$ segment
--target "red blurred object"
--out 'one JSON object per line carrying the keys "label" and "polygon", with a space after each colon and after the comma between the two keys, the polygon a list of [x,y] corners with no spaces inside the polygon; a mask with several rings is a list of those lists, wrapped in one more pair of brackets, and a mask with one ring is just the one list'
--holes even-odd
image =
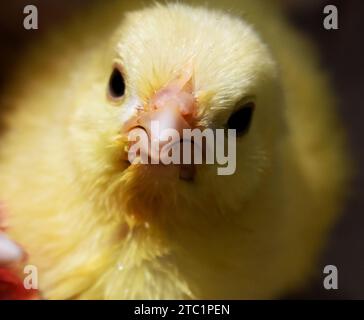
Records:
{"label": "red blurred object", "polygon": [[0,300],[35,300],[39,298],[38,290],[30,289],[26,289],[24,286],[23,281],[18,275],[16,271],[12,268],[8,268],[0,267]]}
{"label": "red blurred object", "polygon": [[[6,265],[0,266],[0,300],[34,300],[39,298],[38,290],[30,289],[26,289],[24,286],[23,280],[20,275],[21,275],[19,263],[15,265]],[[7,228],[6,219],[6,214],[5,205],[0,201],[0,232],[5,232]]]}

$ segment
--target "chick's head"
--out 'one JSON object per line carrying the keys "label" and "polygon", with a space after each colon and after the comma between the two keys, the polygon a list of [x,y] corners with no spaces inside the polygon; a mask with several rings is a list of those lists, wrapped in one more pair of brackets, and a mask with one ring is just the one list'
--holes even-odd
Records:
{"label": "chick's head", "polygon": [[[84,190],[107,217],[115,221],[126,221],[129,225],[136,226],[145,223],[163,233],[173,234],[174,239],[191,239],[200,240],[217,228],[222,229],[233,221],[244,221],[244,206],[264,182],[273,162],[277,138],[282,126],[282,98],[275,63],[268,49],[253,28],[242,20],[221,12],[200,8],[193,8],[179,4],[160,5],[127,14],[117,31],[107,42],[108,47],[91,61],[96,67],[89,71],[85,69],[81,85],[85,94],[77,97],[71,123],[75,161]],[[123,129],[131,123],[145,130],[138,120],[162,107],[168,110],[171,106],[162,101],[166,90],[174,102],[173,107],[186,107],[187,111],[176,111],[190,128],[237,129],[236,150],[236,169],[233,175],[217,175],[218,164],[203,164],[195,167],[193,179],[188,180],[181,178],[181,167],[177,165],[155,165],[131,164],[124,158],[128,147],[127,132]]]}

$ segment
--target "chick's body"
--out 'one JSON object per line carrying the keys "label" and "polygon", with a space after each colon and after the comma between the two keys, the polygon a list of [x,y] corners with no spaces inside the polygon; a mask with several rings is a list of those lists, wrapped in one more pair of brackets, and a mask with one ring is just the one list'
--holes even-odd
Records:
{"label": "chick's body", "polygon": [[[331,106],[332,100],[325,80],[318,70],[310,47],[288,27],[276,9],[257,1],[211,3],[207,9],[179,4],[158,5],[123,15],[128,7],[118,3],[91,12],[60,35],[54,31],[45,43],[32,53],[17,71],[1,106],[9,106],[7,129],[0,141],[0,198],[8,205],[11,236],[26,247],[32,264],[39,268],[39,287],[45,298],[110,298],[268,298],[278,296],[304,283],[322,247],[327,232],[340,208],[347,174],[341,131]],[[232,111],[250,96],[255,98],[256,108],[249,133],[237,140],[237,170],[233,176],[217,176],[215,165],[198,168],[194,182],[180,181],[172,169],[167,179],[145,166],[127,166],[119,159],[123,146],[119,135],[122,124],[161,87],[187,66],[192,64],[194,89],[198,104],[199,124],[208,127],[223,127]],[[106,87],[114,61],[122,65],[126,86],[125,97],[117,107],[106,99]],[[214,7],[237,13],[237,17],[218,11]],[[134,223],[135,216],[141,217],[142,223]]]}

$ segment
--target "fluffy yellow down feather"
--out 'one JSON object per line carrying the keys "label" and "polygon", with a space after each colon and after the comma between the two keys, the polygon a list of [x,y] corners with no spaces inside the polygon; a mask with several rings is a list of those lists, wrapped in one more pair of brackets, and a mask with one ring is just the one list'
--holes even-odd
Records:
{"label": "fluffy yellow down feather", "polygon": [[[3,95],[0,108],[7,108],[6,129],[0,140],[0,197],[9,207],[11,236],[26,247],[31,263],[38,267],[40,290],[47,299],[218,298],[267,298],[278,297],[304,284],[311,272],[329,230],[342,206],[348,172],[342,130],[336,118],[331,95],[325,78],[320,71],[310,46],[288,26],[280,12],[268,2],[246,1],[211,1],[207,8],[194,3],[156,4],[146,8],[137,3],[130,5],[117,1],[84,12],[61,31],[54,30],[23,59]],[[145,102],[179,70],[192,61],[200,124],[211,127],[222,127],[232,112],[247,97],[255,97],[256,108],[250,132],[237,141],[237,172],[230,176],[217,176],[215,165],[199,167],[194,182],[160,178],[143,167],[127,166],[119,160],[123,142],[119,139],[119,129],[128,116],[134,99]],[[107,83],[115,60],[122,63],[126,77],[126,95],[121,106],[113,106],[106,97]],[[127,217],[142,213],[145,223],[134,225]]]}

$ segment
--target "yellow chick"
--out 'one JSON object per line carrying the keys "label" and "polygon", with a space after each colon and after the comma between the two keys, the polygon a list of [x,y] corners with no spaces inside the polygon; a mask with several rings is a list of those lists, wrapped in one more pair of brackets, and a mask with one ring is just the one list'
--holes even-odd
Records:
{"label": "yellow chick", "polygon": [[[336,118],[327,81],[320,71],[310,46],[288,26],[279,10],[268,1],[210,1],[208,7],[192,2],[187,3],[155,4],[146,8],[139,4],[127,5],[118,1],[84,12],[60,32],[51,31],[46,39],[20,62],[2,99],[1,108],[7,108],[6,131],[0,139],[0,199],[7,205],[9,217],[9,236],[24,246],[29,255],[29,262],[37,267],[40,291],[46,299],[164,299],[269,298],[278,297],[302,286],[310,275],[330,229],[342,205],[348,174],[345,145],[341,127]],[[166,112],[172,100],[175,107],[174,126],[183,123],[195,128],[228,128],[236,130],[236,172],[231,175],[217,175],[217,164],[195,166],[193,171],[184,171],[182,166],[130,164],[125,158],[129,146],[124,129],[132,123],[148,132],[148,121],[159,112]]]}

